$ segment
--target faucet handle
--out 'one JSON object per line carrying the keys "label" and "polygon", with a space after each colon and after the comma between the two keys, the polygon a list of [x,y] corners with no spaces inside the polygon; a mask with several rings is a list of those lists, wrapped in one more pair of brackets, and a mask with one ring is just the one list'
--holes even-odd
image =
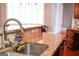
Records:
{"label": "faucet handle", "polygon": [[10,47],[12,44],[12,42],[8,39],[4,41],[3,42],[5,46],[6,47]]}

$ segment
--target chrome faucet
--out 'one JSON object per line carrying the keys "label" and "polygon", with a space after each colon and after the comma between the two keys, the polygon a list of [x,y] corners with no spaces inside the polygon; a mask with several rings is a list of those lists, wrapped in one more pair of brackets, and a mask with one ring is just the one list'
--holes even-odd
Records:
{"label": "chrome faucet", "polygon": [[2,48],[6,47],[5,46],[4,41],[7,41],[6,33],[5,28],[7,22],[12,21],[16,21],[20,27],[22,35],[24,32],[24,30],[21,23],[19,23],[21,22],[16,19],[12,18],[11,18],[6,21],[5,22],[3,26],[3,35],[2,44]]}

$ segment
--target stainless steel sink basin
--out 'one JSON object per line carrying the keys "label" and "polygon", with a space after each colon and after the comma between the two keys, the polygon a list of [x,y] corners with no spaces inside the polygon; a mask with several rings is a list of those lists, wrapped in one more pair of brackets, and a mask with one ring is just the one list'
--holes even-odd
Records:
{"label": "stainless steel sink basin", "polygon": [[4,52],[0,52],[0,56],[8,56],[8,54]]}
{"label": "stainless steel sink basin", "polygon": [[14,52],[0,52],[0,56],[25,56],[25,55],[20,53]]}
{"label": "stainless steel sink basin", "polygon": [[[39,56],[49,47],[47,45],[43,44],[36,43],[28,42],[30,43],[26,43],[25,46],[25,48],[21,51],[17,53],[20,53],[25,55],[34,56]],[[17,52],[16,50],[15,52]]]}
{"label": "stainless steel sink basin", "polygon": [[21,50],[23,51],[15,51],[18,49],[16,48],[13,49],[17,49],[10,52],[0,52],[0,56],[40,56],[48,47],[48,45],[36,43],[28,42],[25,44],[24,43],[25,47]]}
{"label": "stainless steel sink basin", "polygon": [[8,55],[4,52],[2,52],[2,48],[0,48],[0,56],[6,56]]}

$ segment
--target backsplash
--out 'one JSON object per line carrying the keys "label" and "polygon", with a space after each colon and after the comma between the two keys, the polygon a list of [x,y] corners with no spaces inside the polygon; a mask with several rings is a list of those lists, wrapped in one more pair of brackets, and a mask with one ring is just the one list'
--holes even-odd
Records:
{"label": "backsplash", "polygon": [[[39,28],[41,27],[37,28],[26,30],[24,34],[23,35],[22,41],[25,42],[37,42],[41,40],[42,38],[41,28]],[[7,39],[9,39],[13,44],[15,41],[15,37],[16,33],[11,33],[13,34],[9,34],[7,35]],[[1,41],[3,37],[1,35],[0,37],[0,47],[1,45]]]}
{"label": "backsplash", "polygon": [[41,28],[36,28],[31,30],[25,31],[25,34],[23,36],[23,40],[22,38],[23,42],[37,42],[42,39],[42,37]]}

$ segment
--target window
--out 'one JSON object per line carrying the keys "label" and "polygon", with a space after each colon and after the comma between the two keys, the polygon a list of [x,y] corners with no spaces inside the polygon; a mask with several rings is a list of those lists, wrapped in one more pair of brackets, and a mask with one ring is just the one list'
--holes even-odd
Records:
{"label": "window", "polygon": [[[29,24],[27,23],[36,24],[43,24],[43,15],[44,11],[43,13],[44,5],[43,3],[7,3],[7,19],[11,18],[15,18],[19,20],[22,24]],[[14,24],[16,23],[10,22],[10,24]]]}

